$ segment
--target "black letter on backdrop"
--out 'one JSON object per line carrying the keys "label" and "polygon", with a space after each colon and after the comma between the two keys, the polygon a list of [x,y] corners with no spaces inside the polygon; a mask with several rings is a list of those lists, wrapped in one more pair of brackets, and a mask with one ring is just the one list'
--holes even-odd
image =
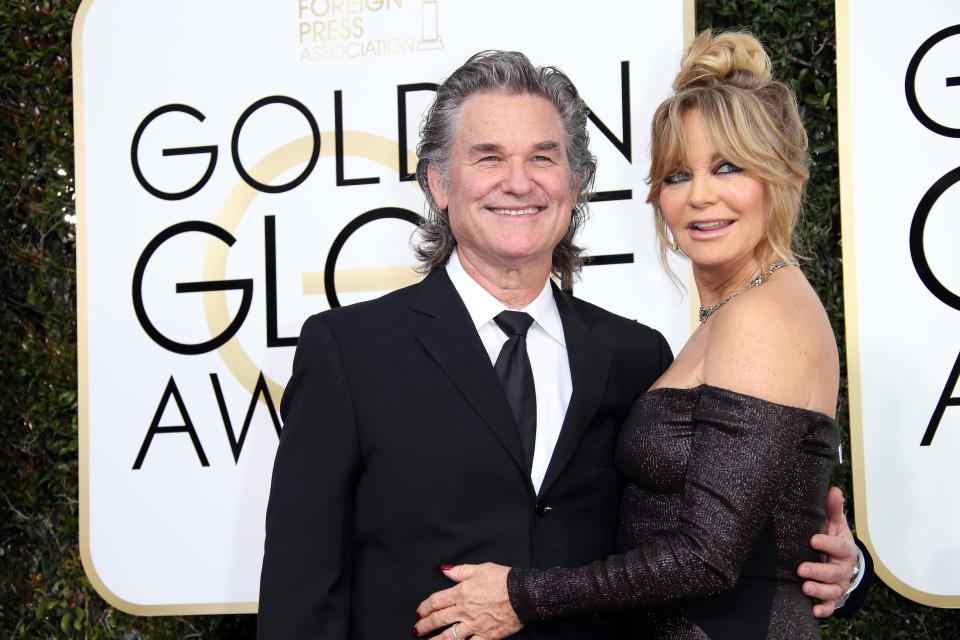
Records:
{"label": "black letter on backdrop", "polygon": [[[925,113],[919,103],[916,93],[916,76],[920,63],[925,55],[937,44],[948,37],[960,34],[960,25],[953,25],[936,33],[926,40],[917,50],[909,62],[905,77],[905,93],[909,108],[920,123],[935,133],[948,137],[960,138],[960,128],[949,127],[936,122]],[[957,78],[946,78],[946,86],[956,86],[960,83],[950,82]]]}
{"label": "black letter on backdrop", "polygon": [[943,416],[945,409],[949,406],[960,406],[960,397],[951,397],[951,393],[955,390],[957,383],[960,378],[960,355],[959,353],[957,359],[944,387],[943,391],[932,415],[929,423],[921,442],[921,446],[929,446],[932,442]]}
{"label": "black letter on backdrop", "polygon": [[335,141],[336,186],[346,186],[370,184],[376,184],[380,182],[379,177],[375,177],[348,179],[344,177],[344,166],[342,100],[342,90],[334,90]]}
{"label": "black letter on backdrop", "polygon": [[[280,193],[291,190],[301,184],[310,174],[314,168],[319,158],[321,141],[319,127],[311,112],[301,102],[286,96],[270,96],[258,100],[245,110],[237,121],[232,135],[231,148],[233,161],[238,172],[242,179],[253,188],[265,193]],[[302,173],[288,183],[274,186],[261,183],[254,179],[244,168],[239,157],[239,139],[242,128],[248,118],[260,108],[269,104],[285,104],[294,108],[304,116],[310,126],[313,142],[311,155]]]}
{"label": "black letter on backdrop", "polygon": [[328,253],[324,271],[324,285],[328,302],[332,310],[340,306],[335,287],[335,278],[336,264],[339,254],[347,240],[352,234],[367,223],[382,219],[393,218],[406,221],[418,227],[424,222],[423,218],[417,214],[405,209],[394,207],[385,207],[368,211],[353,219],[338,235],[334,240]]}
{"label": "black letter on backdrop", "polygon": [[397,85],[397,102],[398,124],[399,178],[400,182],[415,180],[415,173],[409,173],[407,158],[408,151],[407,142],[407,115],[406,94],[415,91],[437,91],[439,85],[435,83],[414,83],[414,84]]}
{"label": "black letter on backdrop", "polygon": [[920,279],[929,291],[942,302],[955,309],[960,310],[960,296],[946,288],[934,275],[926,259],[923,240],[925,224],[933,206],[942,194],[949,188],[960,181],[960,166],[946,174],[934,183],[924,195],[918,205],[911,224],[909,239],[910,251],[915,269]]}
{"label": "black letter on backdrop", "polygon": [[[188,433],[202,466],[207,467],[209,464],[201,445],[198,437],[173,377],[171,376],[156,411],[144,441],[133,466],[133,470],[140,469],[153,438],[157,433]],[[159,423],[171,395],[173,397],[183,420],[185,424],[174,426],[160,426]]]}
{"label": "black letter on backdrop", "polygon": [[[632,163],[632,141],[631,118],[630,86],[629,77],[629,61],[621,61],[621,112],[623,127],[622,140],[617,138],[610,129],[600,119],[593,110],[589,110],[589,118],[601,132],[625,158],[628,162]],[[597,192],[591,194],[590,202],[598,202],[628,200],[632,200],[632,189]]]}
{"label": "black letter on backdrop", "polygon": [[238,439],[234,434],[232,424],[217,374],[212,372],[210,376],[233,456],[236,464],[238,462],[259,397],[263,395],[265,399],[265,403],[268,410],[276,432],[279,438],[281,427],[278,417],[263,374],[260,372]]}
{"label": "black letter on backdrop", "polygon": [[621,61],[621,111],[623,127],[622,140],[617,138],[610,129],[600,119],[591,108],[589,112],[589,119],[596,125],[599,130],[625,158],[628,162],[632,162],[631,113],[629,73],[629,61]]}
{"label": "black letter on backdrop", "polygon": [[197,193],[208,181],[212,175],[217,161],[218,151],[217,146],[204,146],[164,149],[162,153],[163,156],[189,155],[205,153],[210,154],[210,160],[204,174],[196,184],[184,191],[171,193],[156,188],[147,181],[141,170],[138,159],[138,149],[141,138],[147,126],[158,117],[169,112],[183,112],[202,122],[206,118],[201,112],[187,105],[177,104],[171,104],[160,107],[152,112],[141,122],[134,135],[131,147],[131,162],[134,173],[138,181],[145,190],[156,197],[167,200],[176,200],[185,199]]}
{"label": "black letter on backdrop", "polygon": [[242,295],[240,306],[235,318],[222,333],[208,341],[197,344],[178,343],[164,336],[151,322],[146,312],[142,295],[142,284],[146,267],[153,254],[165,241],[179,234],[190,232],[200,232],[215,236],[229,246],[233,246],[235,239],[228,232],[216,225],[201,221],[189,221],[176,224],[160,232],[146,247],[137,262],[133,278],[132,291],[134,311],[141,326],[152,340],[169,351],[185,355],[196,355],[211,351],[226,343],[239,329],[243,323],[251,306],[253,286],[252,279],[181,283],[176,284],[176,293],[183,293],[229,290],[242,290]]}
{"label": "black letter on backdrop", "polygon": [[298,338],[294,336],[286,337],[278,337],[278,329],[276,255],[276,243],[275,216],[267,214],[264,218],[264,241],[266,292],[266,316],[267,332],[266,343],[268,348],[288,346],[296,346]]}

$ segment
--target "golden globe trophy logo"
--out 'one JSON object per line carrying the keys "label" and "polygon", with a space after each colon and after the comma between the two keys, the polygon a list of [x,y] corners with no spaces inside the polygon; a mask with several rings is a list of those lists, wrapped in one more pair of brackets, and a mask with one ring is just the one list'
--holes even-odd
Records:
{"label": "golden globe trophy logo", "polygon": [[362,57],[407,54],[444,47],[439,28],[440,0],[297,0],[300,60],[313,62]]}

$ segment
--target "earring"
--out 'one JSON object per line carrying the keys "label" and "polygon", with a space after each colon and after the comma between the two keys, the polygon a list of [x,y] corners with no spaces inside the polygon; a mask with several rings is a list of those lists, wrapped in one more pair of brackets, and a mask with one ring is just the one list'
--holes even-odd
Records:
{"label": "earring", "polygon": [[674,237],[668,228],[664,224],[664,231],[666,236],[668,240],[668,247],[672,252],[677,254],[681,254],[679,246]]}

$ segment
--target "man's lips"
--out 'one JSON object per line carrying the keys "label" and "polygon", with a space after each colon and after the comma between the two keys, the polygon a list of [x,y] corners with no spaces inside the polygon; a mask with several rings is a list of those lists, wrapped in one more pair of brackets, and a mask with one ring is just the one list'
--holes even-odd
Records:
{"label": "man's lips", "polygon": [[525,207],[487,207],[487,210],[496,215],[507,216],[516,216],[533,215],[538,213],[544,208],[537,206],[529,206]]}

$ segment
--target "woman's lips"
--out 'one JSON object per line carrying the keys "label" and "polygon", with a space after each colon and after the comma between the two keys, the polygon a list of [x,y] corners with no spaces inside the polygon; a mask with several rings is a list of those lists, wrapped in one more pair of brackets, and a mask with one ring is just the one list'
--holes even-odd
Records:
{"label": "woman's lips", "polygon": [[710,221],[703,221],[691,223],[688,227],[688,233],[692,238],[703,240],[713,238],[725,234],[733,223],[731,220],[712,220]]}

